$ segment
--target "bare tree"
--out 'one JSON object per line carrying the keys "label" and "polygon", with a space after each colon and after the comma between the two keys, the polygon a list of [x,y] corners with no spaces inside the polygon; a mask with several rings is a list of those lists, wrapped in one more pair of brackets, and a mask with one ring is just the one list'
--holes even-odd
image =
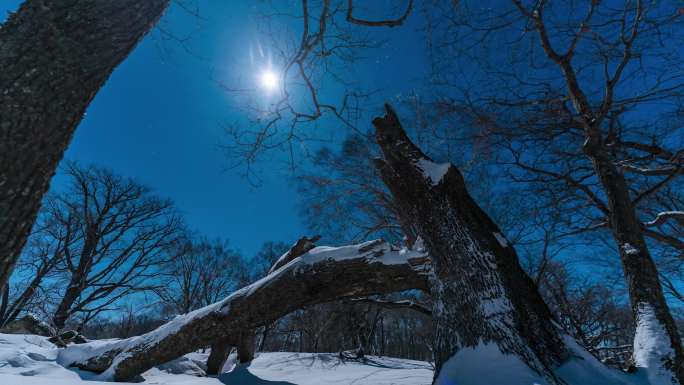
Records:
{"label": "bare tree", "polygon": [[44,195],[67,146],[88,105],[112,72],[127,56],[156,22],[169,4],[169,0],[111,2],[107,0],[65,3],[56,1],[26,0],[0,28],[0,137],[0,205],[0,287],[5,287],[36,218]]}
{"label": "bare tree", "polygon": [[[63,223],[48,222],[38,224],[39,229],[33,233],[23,253],[18,266],[18,270],[22,276],[30,277],[29,281],[19,283],[14,293],[3,299],[2,310],[0,321],[0,325],[4,325],[14,320],[23,312],[32,308],[31,303],[37,300],[47,304],[53,298],[47,298],[46,294],[51,293],[45,282],[60,275],[60,267],[63,266],[64,256],[63,250],[78,241],[77,235],[74,227],[74,220]],[[58,239],[56,243],[50,239]]]}
{"label": "bare tree", "polygon": [[[547,208],[566,218],[564,230],[569,236],[591,232],[595,240],[605,234],[612,239],[614,253],[619,254],[636,326],[634,358],[638,367],[650,368],[648,375],[684,383],[684,358],[679,335],[664,296],[651,249],[655,244],[666,245],[681,255],[681,232],[677,220],[682,208],[655,203],[666,199],[657,197],[671,188],[676,191],[684,162],[677,135],[681,135],[681,103],[684,87],[680,50],[674,48],[683,41],[681,10],[670,3],[650,3],[636,0],[617,3],[591,2],[582,5],[516,1],[487,15],[442,7],[449,14],[447,26],[437,32],[451,41],[443,40],[442,70],[447,62],[472,65],[475,79],[487,79],[488,87],[470,86],[474,83],[459,80],[458,74],[440,72],[441,85],[452,94],[435,102],[443,111],[462,118],[463,126],[475,128],[475,135],[506,153],[499,160],[507,165],[513,180],[533,187]],[[506,38],[511,55],[490,52],[494,39]],[[641,344],[640,339],[652,332],[665,348]],[[453,36],[459,36],[459,44],[454,44]]]}
{"label": "bare tree", "polygon": [[355,134],[345,139],[338,152],[324,147],[311,159],[313,167],[306,173],[302,172],[296,178],[301,199],[300,207],[309,226],[316,231],[334,239],[339,239],[350,242],[356,242],[376,236],[380,236],[398,244],[405,236],[410,244],[416,239],[413,234],[404,234],[402,228],[399,224],[395,206],[390,195],[372,164],[372,159],[378,155],[377,147],[371,138]]}
{"label": "bare tree", "polygon": [[60,246],[63,253],[66,285],[61,299],[54,312],[53,321],[58,328],[63,328],[67,319],[76,313],[87,313],[90,318],[107,309],[118,300],[132,293],[151,290],[159,285],[160,265],[164,263],[167,256],[166,250],[177,241],[182,225],[170,201],[161,199],[153,195],[148,188],[132,180],[118,176],[105,169],[93,167],[82,167],[72,163],[65,168],[70,184],[69,189],[51,198],[44,208],[49,221],[68,227],[57,235],[74,233],[75,243],[58,237],[48,240]]}
{"label": "bare tree", "polygon": [[180,243],[169,251],[169,262],[165,267],[163,274],[165,278],[163,284],[155,288],[155,292],[173,314],[182,314],[216,302],[227,295],[238,287],[240,269],[244,263],[240,255],[235,251],[229,248],[228,244],[219,240],[211,241],[205,239],[197,240],[191,239]]}

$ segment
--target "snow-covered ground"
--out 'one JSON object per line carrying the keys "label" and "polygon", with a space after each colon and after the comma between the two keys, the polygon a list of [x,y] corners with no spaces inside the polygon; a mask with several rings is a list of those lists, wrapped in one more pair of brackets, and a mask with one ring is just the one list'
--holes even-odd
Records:
{"label": "snow-covered ground", "polygon": [[[261,353],[248,367],[236,367],[229,361],[224,368],[227,372],[217,377],[199,377],[192,374],[202,372],[200,367],[206,359],[206,353],[192,353],[173,362],[151,370],[144,374],[145,383],[161,385],[304,385],[346,384],[365,385],[426,385],[431,383],[433,375],[432,367],[428,363],[401,359],[371,357],[364,363],[340,360],[336,354],[286,353]],[[95,385],[112,384],[111,382],[89,381],[93,376],[88,373],[67,369],[56,362],[59,349],[42,337],[31,335],[18,335],[0,334],[0,385]]]}
{"label": "snow-covered ground", "polygon": [[[339,360],[337,353],[262,353],[248,366],[236,366],[234,362],[235,356],[231,356],[223,369],[224,373],[217,377],[205,377],[203,369],[208,353],[195,352],[144,373],[145,383],[160,385],[348,385],[427,385],[432,383],[433,369],[429,363],[402,359],[369,357],[365,363]],[[0,334],[0,385],[101,385],[113,383],[96,380],[97,375],[66,368],[58,363],[59,349],[43,336]],[[440,385],[549,385],[546,381],[534,373],[514,356],[501,354],[494,346],[484,345],[479,347],[463,349],[445,364],[445,369],[436,382]],[[566,343],[576,353],[554,373],[569,385],[662,385],[666,383],[658,377],[648,376],[649,372],[645,367],[636,374],[630,375],[605,367],[568,339]]]}

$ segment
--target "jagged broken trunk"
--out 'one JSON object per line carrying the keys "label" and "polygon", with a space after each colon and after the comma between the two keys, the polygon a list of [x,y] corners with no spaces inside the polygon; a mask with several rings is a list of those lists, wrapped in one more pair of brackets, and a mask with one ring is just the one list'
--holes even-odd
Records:
{"label": "jagged broken trunk", "polygon": [[42,198],[72,136],[92,99],[114,69],[131,51],[156,22],[169,4],[169,0],[101,0],[81,1],[27,0],[0,28],[0,288],[7,282],[36,217]]}
{"label": "jagged broken trunk", "polygon": [[434,304],[432,312],[436,339],[436,383],[450,383],[445,370],[445,363],[464,349],[484,344],[494,344],[502,353],[515,355],[531,368],[553,383],[558,382],[552,370],[567,358],[568,350],[549,310],[533,282],[521,268],[514,248],[509,245],[497,226],[469,195],[463,177],[457,168],[450,164],[436,164],[410,141],[392,108],[386,105],[386,115],[373,121],[376,131],[376,139],[385,158],[375,161],[383,180],[391,191],[399,210],[401,222],[412,227],[406,230],[419,236],[431,258],[434,270],[431,283]]}

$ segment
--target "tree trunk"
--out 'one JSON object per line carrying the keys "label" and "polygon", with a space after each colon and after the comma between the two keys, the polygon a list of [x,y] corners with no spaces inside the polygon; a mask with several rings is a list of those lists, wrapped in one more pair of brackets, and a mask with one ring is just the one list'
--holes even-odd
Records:
{"label": "tree trunk", "polygon": [[256,343],[254,330],[245,330],[240,333],[238,341],[236,348],[237,352],[238,363],[243,364],[251,362],[254,358],[255,349]]}
{"label": "tree trunk", "polygon": [[270,333],[270,330],[273,325],[271,324],[266,324],[262,333],[261,338],[259,342],[258,348],[257,350],[261,352],[262,350],[263,352],[266,346],[266,341]]}
{"label": "tree trunk", "polygon": [[129,380],[155,366],[223,339],[236,340],[238,331],[251,330],[272,322],[293,311],[311,305],[347,298],[415,289],[427,291],[428,285],[425,274],[426,258],[423,253],[393,250],[388,244],[380,241],[370,241],[362,244],[337,248],[316,248],[292,261],[287,265],[262,279],[234,293],[222,301],[179,317],[153,331],[141,336],[115,342],[106,348],[98,347],[96,356],[88,344],[68,347],[60,353],[59,363],[95,372],[107,372],[116,382]]}
{"label": "tree trunk", "polygon": [[[31,282],[17,299],[12,302],[11,306],[7,307],[0,312],[2,316],[0,320],[0,327],[16,319],[26,305],[33,297],[43,279],[43,275],[39,273],[33,278]],[[4,301],[2,305],[6,305]],[[3,301],[6,299],[3,296]]]}
{"label": "tree trunk", "polygon": [[383,180],[391,191],[403,220],[421,238],[433,264],[434,272],[431,283],[434,302],[432,311],[436,344],[436,382],[449,383],[452,369],[445,369],[446,362],[465,348],[474,348],[481,344],[496,346],[501,353],[515,355],[526,365],[553,383],[559,382],[552,370],[568,357],[568,350],[551,314],[533,282],[521,268],[515,250],[509,245],[498,227],[469,195],[462,176],[457,168],[449,164],[435,164],[410,141],[391,107],[386,105],[386,116],[374,120],[377,141],[385,158],[376,162]]}
{"label": "tree trunk", "polygon": [[596,173],[607,197],[609,212],[609,225],[618,247],[629,294],[632,312],[636,327],[634,339],[634,366],[648,369],[648,377],[654,382],[664,377],[667,382],[676,381],[680,384],[684,384],[684,354],[679,333],[664,296],[656,266],[651,256],[644,237],[643,228],[632,202],[626,180],[609,153],[604,149],[597,130],[587,130],[588,137],[583,149],[592,161]]}
{"label": "tree trunk", "polygon": [[58,330],[62,330],[71,314],[71,308],[78,298],[83,290],[85,277],[81,277],[74,275],[71,280],[53,316],[53,324]]}
{"label": "tree trunk", "polygon": [[0,297],[0,327],[4,327],[7,322],[9,322],[8,318],[9,318],[8,312],[9,298],[9,284],[5,284],[0,287],[1,294]]}
{"label": "tree trunk", "polygon": [[218,375],[223,367],[230,353],[232,346],[232,344],[229,339],[222,339],[217,342],[211,345],[211,350],[209,356],[207,360],[207,366],[206,375]]}
{"label": "tree trunk", "polygon": [[0,28],[0,137],[0,244],[0,285],[4,285],[8,280],[35,220],[42,198],[72,136],[92,99],[113,71],[157,21],[170,0],[98,0],[69,2],[49,0],[27,0]]}

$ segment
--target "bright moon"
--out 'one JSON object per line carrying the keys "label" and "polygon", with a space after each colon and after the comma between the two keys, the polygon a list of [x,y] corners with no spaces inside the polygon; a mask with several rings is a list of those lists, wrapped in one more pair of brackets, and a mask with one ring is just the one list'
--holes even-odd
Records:
{"label": "bright moon", "polygon": [[278,87],[278,78],[276,74],[272,71],[270,70],[265,70],[261,75],[261,83],[264,88],[269,91],[274,90]]}

